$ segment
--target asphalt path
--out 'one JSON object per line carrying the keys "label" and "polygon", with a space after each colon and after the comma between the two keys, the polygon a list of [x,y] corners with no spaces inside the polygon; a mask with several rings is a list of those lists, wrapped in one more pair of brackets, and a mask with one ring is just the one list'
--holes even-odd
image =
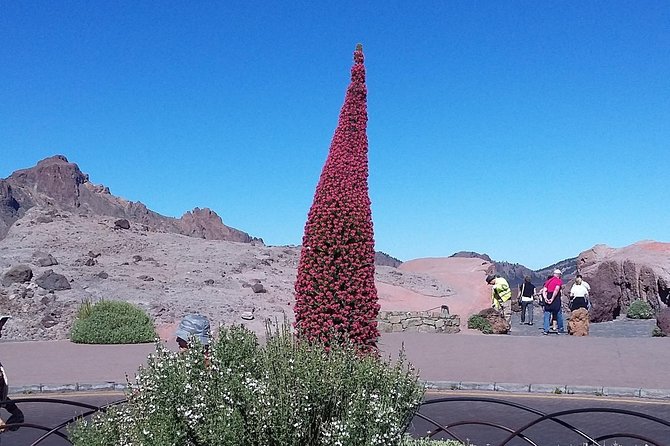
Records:
{"label": "asphalt path", "polygon": [[[587,409],[612,409],[636,412],[662,419],[670,424],[670,400],[653,400],[558,394],[547,394],[541,395],[492,392],[440,392],[428,394],[426,400],[431,401],[450,400],[423,405],[420,412],[444,426],[472,421],[485,422],[516,430],[539,419],[542,415],[529,409],[547,414],[565,411]],[[663,446],[670,446],[670,427],[637,416],[603,412],[586,412],[565,415],[558,418],[595,439],[606,434],[625,433],[644,436]],[[538,445],[583,445],[589,440],[570,429],[550,420],[545,420],[524,431],[528,438]],[[466,440],[477,446],[500,445],[510,434],[500,428],[476,424],[466,424],[450,429],[459,439]],[[410,431],[414,436],[427,436],[439,430],[418,416],[411,422]],[[645,445],[645,440],[617,437],[605,440],[603,444],[620,446]],[[532,444],[518,438],[510,441],[507,445],[525,445]],[[436,439],[455,438],[442,433],[432,437]],[[521,407],[512,407],[498,402],[512,403]],[[489,399],[498,400],[493,403]]]}
{"label": "asphalt path", "polygon": [[[577,409],[604,408],[632,411],[650,415],[670,422],[670,401],[565,395],[540,395],[491,392],[469,392],[451,391],[426,394],[427,401],[446,399],[455,400],[424,405],[420,412],[443,425],[472,420],[496,424],[516,429],[539,418],[537,413],[498,403],[503,401],[546,413]],[[670,446],[670,428],[641,418],[613,413],[580,413],[561,417],[565,421],[593,437],[618,432],[636,433],[651,438],[659,445]],[[18,403],[26,415],[26,422],[47,426],[55,426],[83,413],[86,409],[59,404],[59,398],[98,406],[105,405],[123,398],[123,394],[116,392],[78,392],[59,395],[48,395],[42,403]],[[547,419],[526,431],[527,436],[538,445],[583,445],[586,440],[569,429]],[[476,424],[455,427],[451,429],[453,433],[477,446],[499,445],[508,434],[500,429]],[[45,432],[32,428],[22,428],[15,432],[5,432],[0,437],[0,446],[29,446]],[[417,416],[410,425],[410,432],[415,436],[424,436],[429,432],[435,432],[436,428]],[[614,438],[605,441],[606,445],[632,446],[646,444],[641,440]],[[52,436],[38,444],[46,446],[61,446],[69,444],[65,440]],[[522,445],[533,444],[515,438],[508,445]],[[438,435],[433,438],[452,438],[447,435]],[[485,399],[485,401],[465,401],[469,399]],[[492,402],[487,399],[493,399],[499,402]]]}

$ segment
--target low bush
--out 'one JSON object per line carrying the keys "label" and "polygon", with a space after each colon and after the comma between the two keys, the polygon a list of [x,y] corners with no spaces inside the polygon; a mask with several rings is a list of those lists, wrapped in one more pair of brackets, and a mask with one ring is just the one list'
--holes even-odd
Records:
{"label": "low bush", "polygon": [[71,342],[90,344],[127,344],[153,342],[157,336],[154,326],[150,318],[139,308],[127,302],[119,301],[110,301],[104,300],[91,305],[90,301],[83,301],[79,309],[78,315],[72,326],[70,336]]}
{"label": "low bush", "polygon": [[633,301],[630,306],[626,314],[628,318],[637,319],[649,319],[654,318],[655,314],[653,309],[648,302],[639,299]]}
{"label": "low bush", "polygon": [[652,337],[666,337],[666,336],[665,332],[664,334],[660,327],[656,326],[658,327],[654,327],[652,331]]}
{"label": "low bush", "polygon": [[481,331],[486,334],[490,334],[493,332],[492,327],[489,321],[485,317],[478,314],[473,314],[468,320],[467,326],[471,329],[477,329]]}
{"label": "low bush", "polygon": [[402,444],[404,432],[422,399],[424,390],[415,371],[407,365],[402,355],[392,363],[347,347],[331,347],[329,352],[322,347],[296,340],[286,327],[269,333],[266,345],[260,346],[255,335],[242,327],[224,327],[210,345],[210,361],[207,367],[202,348],[191,348],[182,353],[175,353],[157,345],[157,352],[150,357],[147,366],[140,369],[135,383],[129,383],[128,402],[90,420],[78,423],[70,434],[75,446],[116,445],[142,445],[321,446],[337,445],[396,446]]}

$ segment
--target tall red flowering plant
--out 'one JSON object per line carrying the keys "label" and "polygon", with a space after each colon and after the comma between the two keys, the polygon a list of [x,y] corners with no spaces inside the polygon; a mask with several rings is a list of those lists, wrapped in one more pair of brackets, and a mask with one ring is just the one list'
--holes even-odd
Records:
{"label": "tall red flowering plant", "polygon": [[376,341],[379,335],[376,319],[380,308],[374,281],[374,241],[368,185],[367,93],[365,81],[365,68],[362,47],[359,43],[354,53],[354,63],[351,69],[351,78],[327,159],[322,171],[305,227],[303,244],[295,287],[296,295],[295,310],[297,335],[306,340],[327,344],[351,343],[363,352],[376,351]]}

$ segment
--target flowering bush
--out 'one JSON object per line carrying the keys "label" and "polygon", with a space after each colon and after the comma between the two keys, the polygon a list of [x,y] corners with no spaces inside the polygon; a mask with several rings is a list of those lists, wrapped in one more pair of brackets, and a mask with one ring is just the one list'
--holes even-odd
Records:
{"label": "flowering bush", "polygon": [[260,347],[253,333],[241,327],[223,328],[211,346],[211,366],[206,366],[202,348],[191,348],[183,353],[175,353],[160,347],[139,372],[135,384],[129,384],[128,402],[88,421],[79,423],[70,434],[74,446],[141,445],[169,445],[180,446],[209,445],[269,446],[310,445],[392,446],[401,444],[403,433],[423,397],[423,389],[414,370],[407,366],[402,355],[392,365],[372,355],[363,355],[353,348],[337,346],[326,351],[323,346],[296,340],[286,328],[269,333],[267,345]]}
{"label": "flowering bush", "polygon": [[379,308],[374,280],[374,238],[368,189],[367,95],[362,47],[358,45],[354,54],[354,64],[351,70],[351,79],[327,159],[322,171],[305,227],[301,255],[295,287],[296,293],[295,315],[298,334],[304,339],[326,344],[351,343],[363,351],[374,350],[379,334],[376,321]]}

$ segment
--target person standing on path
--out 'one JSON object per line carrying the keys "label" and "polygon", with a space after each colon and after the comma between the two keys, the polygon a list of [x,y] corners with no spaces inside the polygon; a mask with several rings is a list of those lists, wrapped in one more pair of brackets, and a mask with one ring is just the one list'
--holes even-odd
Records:
{"label": "person standing on path", "polygon": [[[524,282],[520,286],[519,294],[519,298],[521,306],[521,324],[527,323],[529,325],[533,325],[533,317],[535,288],[534,284],[532,284],[530,276],[524,276]],[[526,313],[528,313],[527,321],[526,323]]]}
{"label": "person standing on path", "polygon": [[570,290],[570,304],[569,306],[571,311],[574,311],[580,308],[584,308],[588,310],[589,306],[588,298],[589,290],[584,284],[583,280],[581,275],[577,275],[575,281]]}
{"label": "person standing on path", "polygon": [[511,325],[511,302],[512,292],[506,279],[498,276],[488,275],[486,278],[486,283],[492,286],[492,308],[493,308],[500,312],[501,316]]}
{"label": "person standing on path", "polygon": [[560,269],[555,269],[552,276],[545,284],[547,297],[546,298],[546,304],[544,309],[543,334],[547,335],[549,331],[550,320],[552,316],[556,319],[558,326],[558,333],[565,333],[562,313],[561,300],[561,290],[563,284],[561,278],[562,273]]}

